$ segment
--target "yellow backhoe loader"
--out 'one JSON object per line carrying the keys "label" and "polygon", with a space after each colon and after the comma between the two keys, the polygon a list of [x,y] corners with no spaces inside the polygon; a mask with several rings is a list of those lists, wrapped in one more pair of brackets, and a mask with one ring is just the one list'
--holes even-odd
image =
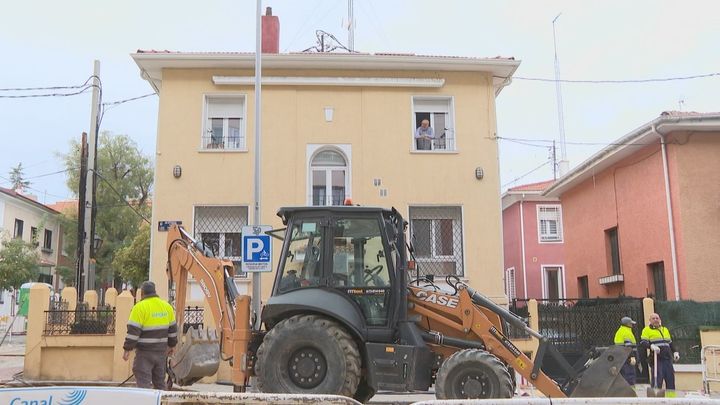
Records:
{"label": "yellow backhoe loader", "polygon": [[[287,207],[277,212],[287,228],[271,232],[272,236],[284,231],[278,265],[271,296],[264,304],[261,316],[262,329],[254,330],[249,297],[236,293],[233,262],[215,258],[207,247],[176,225],[168,234],[168,272],[171,299],[174,303],[179,323],[183,321],[189,274],[196,280],[210,307],[217,329],[188,329],[170,361],[170,376],[175,384],[187,385],[216,372],[220,361],[227,360],[232,364],[232,382],[237,392],[245,391],[252,376],[257,390],[272,393],[339,394],[365,402],[378,390],[403,391],[425,391],[434,385],[438,399],[508,398],[513,396],[515,370],[549,398],[636,396],[619,372],[631,349],[615,345],[597,352],[572,367],[542,335],[527,327],[524,321],[454,277],[446,278],[453,291],[441,291],[428,277],[419,277],[407,255],[413,251],[404,238],[407,224],[395,209],[348,206],[326,207]],[[507,325],[522,329],[541,341],[533,362],[505,336]],[[542,371],[543,358],[552,355],[568,374],[561,380],[553,380]]]}

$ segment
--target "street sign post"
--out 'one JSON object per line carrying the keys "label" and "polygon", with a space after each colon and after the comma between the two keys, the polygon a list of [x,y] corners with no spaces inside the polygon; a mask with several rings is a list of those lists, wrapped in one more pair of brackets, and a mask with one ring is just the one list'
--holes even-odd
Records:
{"label": "street sign post", "polygon": [[271,230],[271,226],[262,225],[260,226],[246,226],[242,227],[242,260],[241,271],[255,273],[259,272],[272,272],[272,245],[270,236],[264,233]]}

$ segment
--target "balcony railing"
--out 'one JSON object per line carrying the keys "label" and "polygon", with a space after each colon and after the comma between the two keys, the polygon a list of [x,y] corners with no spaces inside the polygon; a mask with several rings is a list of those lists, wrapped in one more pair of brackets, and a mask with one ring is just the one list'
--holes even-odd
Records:
{"label": "balcony railing", "polygon": [[246,138],[237,136],[227,137],[221,137],[209,135],[202,137],[202,144],[201,148],[205,150],[246,150],[245,139]]}

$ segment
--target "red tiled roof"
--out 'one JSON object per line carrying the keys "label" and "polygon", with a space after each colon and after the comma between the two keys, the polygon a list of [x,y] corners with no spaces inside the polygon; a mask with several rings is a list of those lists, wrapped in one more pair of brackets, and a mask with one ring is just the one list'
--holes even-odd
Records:
{"label": "red tiled roof", "polygon": [[47,206],[59,212],[67,213],[66,212],[72,213],[77,211],[78,200],[66,200],[64,201],[58,201],[53,204],[48,204]]}
{"label": "red tiled roof", "polygon": [[518,186],[508,189],[509,192],[516,191],[544,191],[548,187],[553,184],[557,180],[549,180],[540,182],[527,184]]}
{"label": "red tiled roof", "polygon": [[0,193],[2,193],[19,199],[36,206],[43,209],[59,214],[59,212],[52,208],[33,199],[23,195],[19,193],[14,190],[0,187]]}

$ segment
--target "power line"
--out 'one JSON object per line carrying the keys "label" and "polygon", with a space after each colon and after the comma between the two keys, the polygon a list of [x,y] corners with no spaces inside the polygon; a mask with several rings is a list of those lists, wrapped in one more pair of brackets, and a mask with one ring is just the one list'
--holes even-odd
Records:
{"label": "power line", "polygon": [[85,87],[88,83],[94,76],[90,76],[82,85],[64,86],[39,87],[12,88],[0,88],[0,91],[32,91],[49,90],[53,90],[72,89]]}
{"label": "power line", "polygon": [[[661,78],[635,79],[607,80],[592,80],[582,79],[578,80],[566,79],[556,79],[532,77],[512,76],[512,80],[520,80],[546,82],[550,82],[554,83],[558,82],[563,83],[588,84],[613,84],[636,83],[645,83],[662,82],[688,80],[720,76],[720,72],[712,72],[714,73],[703,74],[684,76]],[[505,79],[507,77],[500,76],[493,76],[494,78]]]}
{"label": "power line", "polygon": [[16,99],[19,98],[28,98],[51,97],[64,97],[77,95],[81,94],[94,87],[94,85],[89,85],[78,91],[67,93],[45,93],[41,94],[19,95],[0,95],[0,98]]}
{"label": "power line", "polygon": [[550,161],[547,161],[529,171],[514,179],[513,180],[502,185],[501,188],[505,188],[506,186],[516,182],[542,168],[546,165],[550,163]]}
{"label": "power line", "polygon": [[108,108],[128,102],[137,100],[156,95],[156,93],[152,92],[154,93],[149,93],[144,95],[135,97],[112,102],[102,103],[103,106],[109,106]]}
{"label": "power line", "polygon": [[[543,147],[545,148],[550,147],[554,140],[550,139],[533,139],[513,138],[509,138],[496,136],[489,139],[497,140],[502,140],[534,147]],[[604,142],[576,142],[568,141],[566,144],[582,146],[642,146],[657,145],[657,142],[651,142],[647,143],[643,142],[612,142],[608,143]],[[548,145],[538,144],[533,144],[533,142],[544,143]]]}
{"label": "power line", "polygon": [[133,212],[146,222],[149,224],[151,224],[150,220],[149,220],[134,208],[130,203],[126,201],[125,197],[118,192],[110,182],[106,179],[96,170],[94,170],[95,174],[109,186],[110,188],[125,204],[126,205],[133,210]]}

